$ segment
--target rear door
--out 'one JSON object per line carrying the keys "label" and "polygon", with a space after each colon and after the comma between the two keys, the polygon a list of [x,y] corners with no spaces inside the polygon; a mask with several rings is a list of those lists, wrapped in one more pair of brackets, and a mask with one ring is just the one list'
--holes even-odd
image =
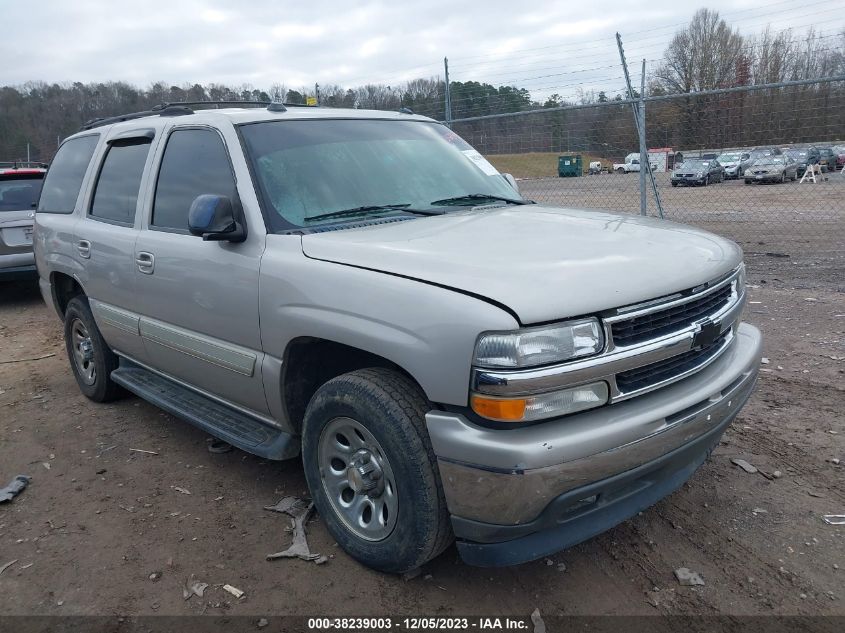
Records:
{"label": "rear door", "polygon": [[145,349],[140,337],[138,313],[143,303],[136,293],[134,247],[138,231],[136,225],[138,210],[143,201],[148,164],[151,160],[151,147],[154,136],[153,130],[137,130],[124,133],[108,141],[100,155],[97,176],[87,203],[85,216],[75,226],[75,256],[81,264],[80,281],[87,295],[98,326],[110,347],[118,352],[143,362],[145,358]]}
{"label": "rear door", "polygon": [[188,212],[193,201],[199,194],[225,195],[238,204],[237,184],[225,140],[219,131],[211,127],[179,126],[170,130],[161,153],[153,195],[135,246],[136,293],[144,298],[140,328],[151,367],[218,398],[262,414],[268,411],[261,375],[262,354],[258,315],[259,267],[264,245],[263,233],[247,226],[247,240],[241,243],[206,241],[188,232]]}

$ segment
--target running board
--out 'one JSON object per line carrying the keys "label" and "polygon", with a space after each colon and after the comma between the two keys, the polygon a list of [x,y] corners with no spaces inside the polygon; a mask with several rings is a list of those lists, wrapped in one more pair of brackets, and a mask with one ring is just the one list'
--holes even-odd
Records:
{"label": "running board", "polygon": [[129,391],[210,434],[240,449],[270,460],[282,460],[292,458],[299,454],[299,443],[298,439],[255,418],[226,406],[122,358],[120,367],[111,373],[112,380]]}

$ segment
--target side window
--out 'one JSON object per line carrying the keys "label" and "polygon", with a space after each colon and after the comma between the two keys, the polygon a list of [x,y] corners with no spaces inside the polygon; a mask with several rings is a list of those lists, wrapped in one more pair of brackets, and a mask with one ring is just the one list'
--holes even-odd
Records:
{"label": "side window", "polygon": [[160,228],[188,230],[188,212],[193,201],[198,195],[211,194],[233,197],[236,186],[227,154],[222,139],[215,131],[203,129],[175,130],[169,137],[162,160],[156,188],[151,225]]}
{"label": "side window", "polygon": [[120,223],[133,224],[142,175],[150,146],[150,140],[145,138],[123,140],[112,143],[105,157],[98,179],[90,212],[90,216]]}
{"label": "side window", "polygon": [[41,213],[58,213],[69,214],[73,212],[82,184],[86,172],[99,139],[99,135],[94,134],[69,140],[62,144],[54,158],[46,176],[38,203],[37,211]]}

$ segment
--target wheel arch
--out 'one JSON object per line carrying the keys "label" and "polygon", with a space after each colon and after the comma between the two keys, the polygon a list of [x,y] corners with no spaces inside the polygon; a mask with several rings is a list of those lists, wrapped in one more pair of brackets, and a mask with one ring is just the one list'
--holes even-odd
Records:
{"label": "wheel arch", "polygon": [[68,303],[76,296],[88,296],[78,279],[66,273],[55,271],[50,273],[50,284],[53,303],[60,317],[64,318]]}
{"label": "wheel arch", "polygon": [[280,378],[281,382],[280,388],[286,417],[293,430],[298,433],[301,431],[306,408],[319,387],[335,377],[355,370],[376,367],[391,369],[407,377],[419,388],[421,394],[427,398],[425,391],[417,379],[407,370],[397,363],[381,355],[353,346],[320,337],[301,336],[289,341],[284,353]]}

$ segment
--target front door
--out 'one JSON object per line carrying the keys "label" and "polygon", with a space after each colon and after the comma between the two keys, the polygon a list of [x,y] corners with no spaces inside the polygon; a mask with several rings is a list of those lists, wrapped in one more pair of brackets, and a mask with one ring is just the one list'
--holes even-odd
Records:
{"label": "front door", "polygon": [[201,194],[225,195],[237,202],[236,183],[224,140],[217,130],[201,127],[174,128],[166,140],[148,216],[142,224],[134,249],[136,290],[142,300],[140,329],[150,367],[216,397],[259,413],[268,411],[261,376],[262,359],[258,310],[259,268],[263,245],[263,237],[254,231],[243,243],[204,241],[188,232],[188,211],[194,199]]}

